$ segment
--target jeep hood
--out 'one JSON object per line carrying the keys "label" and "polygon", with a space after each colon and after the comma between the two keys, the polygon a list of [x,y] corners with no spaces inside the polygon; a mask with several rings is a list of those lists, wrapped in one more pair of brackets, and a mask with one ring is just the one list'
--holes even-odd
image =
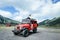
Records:
{"label": "jeep hood", "polygon": [[18,24],[20,25],[16,25],[22,27],[31,26],[28,24]]}

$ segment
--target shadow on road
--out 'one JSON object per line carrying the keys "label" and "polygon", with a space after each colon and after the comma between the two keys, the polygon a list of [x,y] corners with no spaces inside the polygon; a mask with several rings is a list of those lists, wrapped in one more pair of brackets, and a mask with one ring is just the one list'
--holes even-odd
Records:
{"label": "shadow on road", "polygon": [[29,32],[29,35],[33,35],[39,33],[41,32],[32,33],[34,32]]}
{"label": "shadow on road", "polygon": [[[34,35],[39,33],[41,32],[32,33],[34,32],[29,32],[29,36]],[[23,37],[23,35],[21,34],[17,34],[19,35],[14,35],[16,36]],[[28,37],[28,36],[27,35],[27,37]]]}

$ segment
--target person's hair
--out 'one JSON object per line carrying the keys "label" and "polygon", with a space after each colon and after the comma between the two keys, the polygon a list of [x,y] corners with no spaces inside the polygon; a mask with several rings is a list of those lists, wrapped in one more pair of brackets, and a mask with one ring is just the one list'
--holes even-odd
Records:
{"label": "person's hair", "polygon": [[27,17],[27,19],[30,19],[30,17]]}

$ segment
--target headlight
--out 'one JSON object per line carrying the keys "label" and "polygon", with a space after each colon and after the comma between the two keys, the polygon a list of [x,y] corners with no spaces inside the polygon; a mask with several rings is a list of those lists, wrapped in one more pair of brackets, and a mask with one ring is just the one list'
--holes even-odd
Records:
{"label": "headlight", "polygon": [[17,28],[18,29],[20,29],[19,25]]}
{"label": "headlight", "polygon": [[22,29],[22,26],[20,26],[20,29]]}

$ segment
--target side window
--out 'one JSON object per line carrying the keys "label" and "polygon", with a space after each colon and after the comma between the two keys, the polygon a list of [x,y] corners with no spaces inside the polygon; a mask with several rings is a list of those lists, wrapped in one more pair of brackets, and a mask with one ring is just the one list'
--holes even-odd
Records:
{"label": "side window", "polygon": [[34,23],[37,23],[37,21],[34,21]]}
{"label": "side window", "polygon": [[33,24],[33,21],[30,22]]}
{"label": "side window", "polygon": [[37,23],[37,21],[31,21],[32,24]]}

